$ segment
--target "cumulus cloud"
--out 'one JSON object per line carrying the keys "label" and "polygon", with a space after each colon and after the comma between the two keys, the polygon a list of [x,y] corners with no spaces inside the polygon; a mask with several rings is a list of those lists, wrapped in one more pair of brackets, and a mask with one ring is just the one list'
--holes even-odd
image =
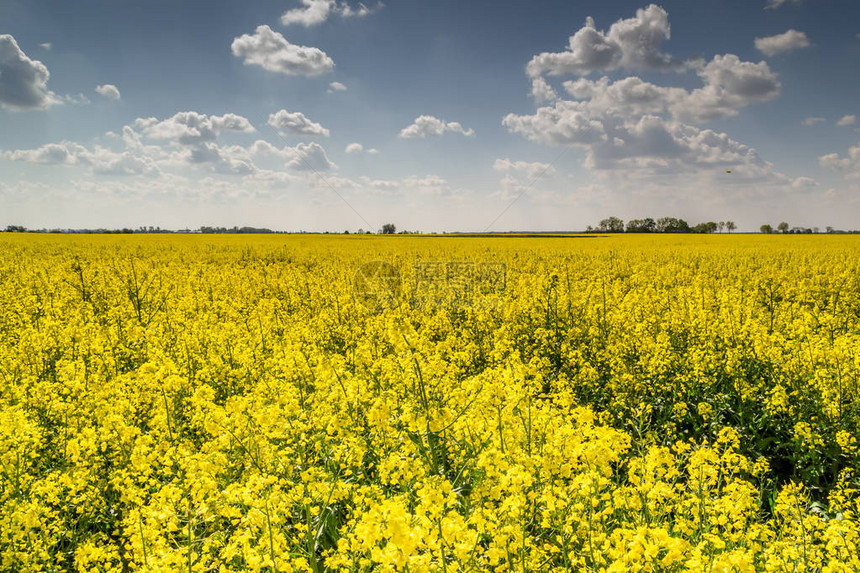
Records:
{"label": "cumulus cloud", "polygon": [[246,149],[240,146],[220,146],[214,142],[204,142],[183,149],[175,155],[174,159],[185,165],[197,166],[202,165],[217,173],[228,174],[248,174],[255,171],[255,167]]}
{"label": "cumulus cloud", "polygon": [[466,136],[474,136],[474,129],[464,129],[460,123],[456,122],[447,122],[432,116],[423,115],[416,118],[412,124],[400,131],[400,138],[414,138],[437,137],[442,135],[447,132],[459,133]]}
{"label": "cumulus cloud", "polygon": [[360,2],[355,8],[345,2],[336,2],[336,0],[301,0],[302,7],[291,9],[284,13],[281,18],[281,23],[285,25],[298,24],[308,27],[318,25],[324,22],[333,15],[344,17],[360,17],[365,16],[382,7],[380,2],[374,9]]}
{"label": "cumulus cloud", "polygon": [[325,150],[322,146],[316,143],[300,143],[294,147],[286,146],[278,148],[263,140],[256,140],[248,149],[249,153],[256,155],[271,156],[283,159],[287,167],[296,171],[331,171],[337,169],[337,165],[329,159]]}
{"label": "cumulus cloud", "polygon": [[607,140],[607,136],[602,122],[592,117],[585,103],[564,100],[556,102],[553,106],[540,107],[534,115],[524,115],[508,114],[503,120],[503,125],[513,132],[518,133],[533,141],[551,145],[571,144],[578,145],[588,145]]}
{"label": "cumulus cloud", "polygon": [[268,116],[268,124],[277,129],[282,135],[310,135],[327,137],[331,133],[325,128],[318,123],[312,121],[303,114],[299,112],[288,112],[283,109]]}
{"label": "cumulus cloud", "polygon": [[593,116],[608,114],[629,116],[647,113],[656,114],[662,113],[682,105],[690,97],[690,93],[681,88],[661,87],[633,76],[612,82],[605,76],[599,80],[594,81],[583,78],[573,81],[568,81],[563,84],[567,93],[577,100],[582,100],[586,102],[579,105],[579,109]]}
{"label": "cumulus cloud", "polygon": [[852,114],[853,115],[846,115],[841,118],[837,121],[837,126],[843,127],[855,125],[857,121],[857,116]]}
{"label": "cumulus cloud", "polygon": [[513,161],[507,158],[494,160],[493,170],[507,173],[514,172],[520,172],[524,173],[530,178],[546,175],[551,176],[555,174],[557,170],[549,164],[537,162]]}
{"label": "cumulus cloud", "polygon": [[[636,12],[636,18],[618,21],[605,33],[597,30],[592,19],[572,37],[567,51],[556,54],[544,53],[533,57],[526,71],[532,82],[532,95],[539,104],[542,99],[551,103],[538,106],[533,114],[507,114],[501,123],[510,131],[541,144],[575,146],[585,150],[584,166],[605,175],[615,171],[638,177],[657,177],[693,174],[706,179],[729,168],[733,172],[732,185],[742,182],[771,183],[785,187],[793,180],[778,173],[752,149],[722,133],[696,125],[736,115],[745,107],[774,99],[781,94],[781,83],[766,62],[745,62],[733,54],[716,55],[709,61],[700,58],[683,62],[661,51],[662,42],[669,38],[668,14],[660,7],[651,5]],[[595,71],[619,70],[694,71],[701,82],[701,88],[686,88],[658,85],[634,76],[613,80],[606,76],[593,80],[583,77],[562,83],[568,97],[542,98],[548,87],[543,75],[569,74],[584,76]],[[507,183],[514,184],[517,162],[499,159],[493,167],[506,173]]]}
{"label": "cumulus cloud", "polygon": [[637,10],[635,17],[614,22],[607,33],[597,30],[593,18],[588,17],[584,26],[569,38],[569,44],[565,52],[555,53],[547,52],[534,56],[527,66],[527,72],[533,78],[545,73],[552,75],[567,74],[587,75],[595,71],[622,68],[634,70],[642,69],[655,70],[679,70],[685,65],[660,49],[661,44],[671,37],[667,11],[653,3],[646,8]]}
{"label": "cumulus cloud", "polygon": [[328,157],[324,148],[316,143],[300,143],[292,149],[293,158],[288,161],[286,165],[290,168],[299,171],[330,171],[338,168]]}
{"label": "cumulus cloud", "polygon": [[722,133],[696,127],[650,114],[623,116],[611,113],[602,114],[589,108],[587,102],[559,101],[554,106],[540,108],[532,116],[518,116],[510,113],[502,122],[510,130],[534,141],[552,145],[576,145],[587,150],[585,165],[596,170],[626,169],[668,173],[691,172],[703,169],[721,169],[730,168],[741,174],[763,176],[771,171],[770,165],[761,160],[756,152]]}
{"label": "cumulus cloud", "polygon": [[365,149],[363,145],[359,143],[355,142],[347,145],[345,149],[346,153],[351,154],[355,154],[363,152],[369,154],[377,154],[379,151],[373,148]]}
{"label": "cumulus cloud", "polygon": [[245,65],[258,65],[269,71],[290,75],[307,76],[315,76],[331,72],[334,66],[334,62],[324,51],[314,47],[309,47],[292,44],[285,39],[283,35],[274,31],[268,25],[262,25],[257,27],[253,35],[246,34],[234,39],[231,48],[233,55],[244,59]]}
{"label": "cumulus cloud", "polygon": [[6,34],[0,36],[0,106],[14,111],[41,110],[62,101],[47,88],[47,82],[50,76],[48,69],[42,62],[32,60],[21,50],[13,36]]}
{"label": "cumulus cloud", "polygon": [[8,151],[4,153],[4,157],[11,160],[46,165],[68,165],[75,164],[77,160],[76,156],[79,150],[78,144],[62,143],[60,144],[50,143],[36,149]]}
{"label": "cumulus cloud", "polygon": [[711,62],[698,70],[698,74],[703,80],[706,86],[692,91],[689,95],[673,112],[677,117],[694,122],[705,121],[737,115],[738,109],[756,103],[772,100],[781,95],[781,85],[776,76],[764,61],[757,63],[741,61],[735,54],[716,55]]}
{"label": "cumulus cloud", "polygon": [[192,111],[178,113],[168,119],[159,121],[155,118],[140,118],[135,121],[134,127],[153,139],[169,140],[184,145],[192,145],[214,141],[222,131],[230,131],[244,133],[252,133],[256,131],[249,121],[244,117],[230,113],[220,116],[210,116]]}
{"label": "cumulus cloud", "polygon": [[263,156],[276,157],[284,160],[285,162],[294,160],[299,156],[295,147],[285,146],[279,148],[264,140],[257,140],[252,145],[247,148],[250,154]]}
{"label": "cumulus cloud", "polygon": [[116,86],[111,84],[103,84],[105,85],[100,85],[95,88],[95,91],[101,95],[110,99],[118,100],[122,98],[120,92]]}
{"label": "cumulus cloud", "polygon": [[797,177],[792,181],[791,186],[793,189],[804,190],[808,190],[818,186],[818,182],[813,179],[809,177]]}
{"label": "cumulus cloud", "polygon": [[760,38],[755,38],[755,47],[764,54],[770,57],[782,53],[808,47],[811,45],[805,33],[794,29],[790,29],[785,33],[768,37]]}
{"label": "cumulus cloud", "polygon": [[580,80],[566,84],[567,91],[583,101],[560,100],[551,106],[539,107],[533,115],[507,114],[502,123],[511,131],[537,142],[550,145],[575,145],[587,150],[585,166],[599,170],[618,169],[650,170],[654,172],[680,172],[708,168],[732,168],[747,167],[746,173],[760,175],[771,169],[755,152],[723,134],[698,128],[678,120],[662,117],[688,114],[692,93],[678,88],[662,88],[635,78],[627,78],[614,83],[603,77],[600,81]]}
{"label": "cumulus cloud", "polygon": [[537,103],[542,103],[554,101],[558,96],[554,90],[542,76],[539,76],[532,79],[532,88],[531,95]]}
{"label": "cumulus cloud", "polygon": [[338,91],[347,91],[347,86],[340,82],[330,82],[329,86],[328,93],[332,93]]}
{"label": "cumulus cloud", "polygon": [[[0,158],[44,165],[64,165],[87,169],[93,174],[117,176],[136,175],[171,177],[178,173],[199,172],[244,176],[246,181],[261,182],[267,185],[299,179],[311,181],[312,173],[334,171],[338,167],[329,159],[324,148],[317,143],[300,143],[294,147],[286,146],[280,148],[260,139],[247,146],[220,144],[218,138],[224,132],[253,133],[254,129],[246,118],[230,113],[215,117],[189,110],[165,119],[140,118],[131,124],[124,126],[121,134],[109,132],[105,137],[111,144],[111,149],[97,145],[90,148],[73,142],[51,143],[38,148],[0,152]],[[319,132],[321,128],[301,117],[286,113],[272,114],[272,123],[282,128]],[[255,158],[275,157],[283,162],[281,170],[260,169],[255,163]],[[363,152],[375,153],[372,149]]]}
{"label": "cumulus cloud", "polygon": [[59,144],[51,143],[36,149],[26,150],[16,150],[3,153],[6,158],[13,160],[45,165],[77,165],[89,167],[93,173],[103,175],[157,175],[160,171],[153,159],[149,157],[136,155],[128,151],[117,152],[96,145],[92,151],[74,142],[64,142]]}
{"label": "cumulus cloud", "polygon": [[846,156],[842,157],[836,153],[827,154],[819,158],[820,166],[841,171],[849,178],[860,178],[860,145],[850,147]]}
{"label": "cumulus cloud", "polygon": [[821,117],[806,117],[801,123],[805,126],[809,127],[825,122],[825,118]]}

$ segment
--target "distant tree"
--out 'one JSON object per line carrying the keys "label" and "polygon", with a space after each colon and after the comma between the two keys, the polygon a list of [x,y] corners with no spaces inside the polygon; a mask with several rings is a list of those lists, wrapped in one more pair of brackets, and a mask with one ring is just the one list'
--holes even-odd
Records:
{"label": "distant tree", "polygon": [[773,230],[772,226],[768,224],[765,224],[760,227],[760,232],[764,234],[769,234],[773,233]]}
{"label": "distant tree", "polygon": [[711,221],[707,222],[700,223],[696,225],[692,228],[692,231],[698,233],[712,233],[716,231],[718,227],[716,222]]}
{"label": "distant tree", "polygon": [[383,225],[381,232],[381,234],[395,234],[396,230],[396,226],[394,224],[388,223]]}
{"label": "distant tree", "polygon": [[726,226],[726,223],[723,221],[721,221],[717,223],[720,234],[721,233],[723,232]]}
{"label": "distant tree", "polygon": [[777,228],[782,234],[788,233],[789,229],[790,228],[788,223],[784,221],[782,223],[781,221],[777,227]]}
{"label": "distant tree", "polygon": [[656,232],[669,233],[685,233],[690,231],[689,225],[685,220],[672,217],[664,217],[657,220],[655,226]]}
{"label": "distant tree", "polygon": [[650,233],[656,231],[656,222],[651,218],[646,218],[644,219],[634,219],[627,222],[626,231],[630,233]]}
{"label": "distant tree", "polygon": [[23,226],[17,225],[8,225],[5,230],[7,232],[27,232],[27,228]]}
{"label": "distant tree", "polygon": [[609,217],[609,218],[601,220],[598,226],[597,230],[601,232],[624,232],[624,221],[616,217]]}
{"label": "distant tree", "polygon": [[736,229],[736,224],[732,221],[726,221],[725,224],[726,228],[730,233]]}
{"label": "distant tree", "polygon": [[826,229],[826,233],[830,234],[834,233],[835,229],[831,226],[827,226]]}

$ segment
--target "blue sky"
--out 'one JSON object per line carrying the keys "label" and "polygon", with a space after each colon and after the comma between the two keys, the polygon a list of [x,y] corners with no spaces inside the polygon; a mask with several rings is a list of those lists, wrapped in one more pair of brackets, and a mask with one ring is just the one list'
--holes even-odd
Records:
{"label": "blue sky", "polygon": [[674,216],[692,221],[734,220],[743,231],[785,220],[801,226],[860,228],[860,3],[846,0],[677,0],[656,4],[622,1],[457,2],[298,0],[194,3],[127,0],[78,1],[5,0],[0,9],[0,226],[19,224],[34,228],[235,225],[265,226],[280,230],[376,230],[384,223],[425,231],[577,230],[611,215],[623,218]]}

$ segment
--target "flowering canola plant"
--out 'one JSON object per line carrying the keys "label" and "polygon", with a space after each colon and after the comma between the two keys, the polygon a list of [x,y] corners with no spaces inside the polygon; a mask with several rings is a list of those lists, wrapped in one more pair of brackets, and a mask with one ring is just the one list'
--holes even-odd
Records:
{"label": "flowering canola plant", "polygon": [[[858,427],[860,423],[860,242],[855,237],[673,236],[534,238],[267,236],[92,236],[0,235],[0,571],[208,572],[237,571],[714,571],[859,571]],[[422,261],[493,261],[506,267],[503,292],[463,288],[417,296],[415,266]],[[403,288],[383,306],[367,306],[354,295],[354,278],[362,263],[379,259],[400,270]]]}

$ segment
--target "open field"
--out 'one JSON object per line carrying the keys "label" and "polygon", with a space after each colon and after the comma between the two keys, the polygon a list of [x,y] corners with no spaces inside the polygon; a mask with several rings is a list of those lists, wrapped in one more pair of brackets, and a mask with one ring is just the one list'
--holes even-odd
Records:
{"label": "open field", "polygon": [[0,570],[5,571],[567,571],[858,571],[860,460],[857,441],[860,427],[860,238],[848,236],[614,236],[583,239],[378,236],[68,236],[0,234]]}

